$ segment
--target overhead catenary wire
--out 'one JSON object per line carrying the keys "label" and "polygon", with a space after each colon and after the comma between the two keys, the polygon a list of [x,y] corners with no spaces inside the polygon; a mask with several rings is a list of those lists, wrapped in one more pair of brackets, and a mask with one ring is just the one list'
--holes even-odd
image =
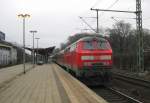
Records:
{"label": "overhead catenary wire", "polygon": [[143,20],[149,20],[150,18],[150,17],[146,17],[148,18],[143,18]]}
{"label": "overhead catenary wire", "polygon": [[[111,16],[115,18],[128,19],[132,19],[133,20],[137,18],[126,17],[123,17]],[[143,20],[150,20],[150,17],[146,17],[148,18],[143,18]]]}
{"label": "overhead catenary wire", "polygon": [[[105,9],[109,9],[113,7],[119,0],[114,0],[116,1],[112,3],[114,4],[112,4],[107,8]],[[102,0],[97,0],[96,3],[90,8],[93,8],[99,4]]]}
{"label": "overhead catenary wire", "polygon": [[93,8],[99,4],[102,0],[97,0],[93,6],[90,8]]}
{"label": "overhead catenary wire", "polygon": [[[107,9],[111,9],[116,3],[118,3],[119,0],[115,0],[108,8],[107,6]],[[104,13],[103,11],[100,15],[102,15],[99,17],[102,17]],[[99,15],[97,12],[97,17]],[[93,9],[92,7],[91,9]],[[97,20],[97,22],[98,22],[98,21]]]}
{"label": "overhead catenary wire", "polygon": [[[137,18],[132,18],[120,17],[113,16],[111,17],[112,20],[112,17],[115,18],[117,18],[120,19],[118,18],[122,19],[135,20]],[[143,23],[146,23],[148,19],[149,21],[150,19],[150,17],[146,17],[148,18],[143,18]],[[133,26],[135,26],[137,25],[133,23],[129,23]],[[147,24],[142,24],[145,26]],[[120,21],[122,20],[117,20]],[[150,26],[149,24],[148,26]]]}
{"label": "overhead catenary wire", "polygon": [[123,17],[111,16],[114,18],[126,19],[128,19],[135,20],[136,18],[124,17]]}
{"label": "overhead catenary wire", "polygon": [[[107,8],[105,9],[111,9],[114,5],[118,3],[119,0],[115,0],[115,2],[114,2]],[[104,15],[101,15],[105,13],[103,12],[100,14],[102,18],[102,16]]]}
{"label": "overhead catenary wire", "polygon": [[[119,17],[113,16],[110,18],[118,18],[131,20],[135,20],[137,18],[132,18],[128,17],[130,18],[124,17]],[[150,19],[150,17],[145,17],[147,18],[143,18],[143,23],[146,23],[148,19],[149,21]],[[137,24],[130,23],[130,24],[135,26]],[[144,24],[142,25],[146,26],[150,26],[150,25]],[[120,19],[119,21],[121,21]]]}
{"label": "overhead catenary wire", "polygon": [[95,19],[97,17],[82,17],[84,18]]}
{"label": "overhead catenary wire", "polygon": [[108,7],[107,9],[111,9],[119,0],[116,0],[113,4]]}
{"label": "overhead catenary wire", "polygon": [[79,17],[89,28],[95,32],[96,32],[94,28],[90,27],[92,26],[88,24],[83,18],[79,16]]}
{"label": "overhead catenary wire", "polygon": [[[99,4],[102,0],[97,0],[91,8],[93,8]],[[94,18],[93,19],[97,17],[83,17],[82,15],[82,18],[92,18],[90,19]],[[80,16],[79,17],[81,20]],[[89,10],[88,9],[88,11],[89,11]],[[86,12],[87,12],[87,11],[86,10]],[[93,22],[94,22],[94,21],[93,20]],[[85,23],[84,22],[84,24],[85,24]]]}
{"label": "overhead catenary wire", "polygon": [[[107,9],[109,9],[113,7],[119,0],[114,0],[116,1],[112,3]],[[93,6],[90,8],[93,8],[101,2],[103,0],[97,0]],[[82,17],[85,18],[97,18],[95,17]],[[101,13],[102,14],[105,12]],[[81,19],[81,18],[80,17],[80,19]]]}

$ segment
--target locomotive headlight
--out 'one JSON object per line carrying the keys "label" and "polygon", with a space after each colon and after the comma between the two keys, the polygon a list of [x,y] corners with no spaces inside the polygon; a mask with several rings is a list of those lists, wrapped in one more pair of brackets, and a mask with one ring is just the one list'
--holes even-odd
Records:
{"label": "locomotive headlight", "polygon": [[94,56],[81,56],[81,60],[94,60]]}
{"label": "locomotive headlight", "polygon": [[111,60],[111,55],[102,55],[101,57],[100,55],[100,60]]}

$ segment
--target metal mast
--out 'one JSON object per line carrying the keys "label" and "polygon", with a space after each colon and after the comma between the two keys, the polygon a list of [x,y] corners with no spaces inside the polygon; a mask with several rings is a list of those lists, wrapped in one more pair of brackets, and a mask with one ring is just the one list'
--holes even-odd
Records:
{"label": "metal mast", "polygon": [[31,16],[28,14],[19,14],[18,17],[21,17],[23,20],[23,73],[25,74],[26,73],[25,66],[26,61],[25,54],[25,19]]}
{"label": "metal mast", "polygon": [[97,9],[96,13],[97,11],[97,33],[99,33],[99,14]]}
{"label": "metal mast", "polygon": [[34,36],[36,32],[37,34],[37,31],[35,30],[31,30],[30,33],[32,33],[33,37],[33,46],[32,50],[33,62],[33,69],[35,66],[35,56],[34,43],[34,38],[35,40]]}
{"label": "metal mast", "polygon": [[99,10],[97,9],[92,9],[91,7],[91,10],[95,10],[97,14],[97,18],[96,16],[97,22],[97,29],[96,33],[99,33]]}
{"label": "metal mast", "polygon": [[141,0],[136,0],[136,21],[137,31],[137,35],[138,39],[137,37],[138,41],[138,67],[139,71],[142,71],[140,72],[144,71],[144,58],[143,49],[144,51],[143,46],[143,40],[142,25],[142,15],[141,4]]}
{"label": "metal mast", "polygon": [[144,55],[143,50],[144,52],[143,44],[143,40],[142,25],[142,13],[141,4],[141,0],[136,0],[136,11],[128,11],[114,10],[100,9],[92,9],[91,7],[91,10],[100,11],[111,12],[115,12],[130,13],[135,13],[136,15],[136,21],[137,31],[137,35],[138,39],[137,37],[138,41],[138,68],[139,72],[143,72],[144,70]]}

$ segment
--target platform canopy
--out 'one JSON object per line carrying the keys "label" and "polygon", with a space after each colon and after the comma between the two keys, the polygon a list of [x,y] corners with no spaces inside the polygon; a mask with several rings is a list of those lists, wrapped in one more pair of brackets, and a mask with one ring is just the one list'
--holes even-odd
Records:
{"label": "platform canopy", "polygon": [[[48,56],[50,56],[53,51],[55,48],[55,46],[51,47],[45,48],[37,48],[39,49],[35,48],[34,50],[36,54],[38,51],[38,54]],[[26,49],[32,51],[34,49],[26,47]]]}

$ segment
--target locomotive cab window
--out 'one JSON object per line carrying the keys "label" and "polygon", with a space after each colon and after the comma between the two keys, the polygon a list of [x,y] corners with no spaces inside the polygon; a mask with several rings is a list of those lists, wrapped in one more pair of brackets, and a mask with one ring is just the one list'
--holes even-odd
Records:
{"label": "locomotive cab window", "polygon": [[83,44],[83,49],[92,50],[97,49],[101,49],[106,50],[111,49],[111,48],[108,42],[106,41],[85,41]]}
{"label": "locomotive cab window", "polygon": [[83,44],[83,49],[87,49],[91,50],[95,48],[94,47],[93,42],[89,41],[85,41]]}
{"label": "locomotive cab window", "polygon": [[97,42],[97,49],[105,49],[106,50],[111,48],[108,42],[106,41],[101,41]]}
{"label": "locomotive cab window", "polygon": [[70,51],[70,52],[75,51],[76,47],[75,43],[74,45],[71,46]]}

